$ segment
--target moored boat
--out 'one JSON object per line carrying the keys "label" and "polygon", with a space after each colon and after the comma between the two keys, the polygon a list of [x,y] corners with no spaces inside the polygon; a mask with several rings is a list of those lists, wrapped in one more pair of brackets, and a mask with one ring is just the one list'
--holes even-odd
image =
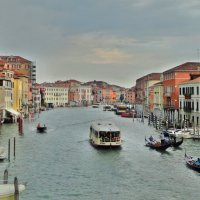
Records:
{"label": "moored boat", "polygon": [[170,136],[174,136],[178,138],[191,139],[195,136],[194,135],[190,133],[192,132],[190,130],[178,129],[168,129],[167,132],[168,132]]}
{"label": "moored boat", "polygon": [[200,172],[200,158],[196,158],[191,156],[188,156],[185,152],[185,157],[186,165],[190,168],[199,172]]}
{"label": "moored boat", "polygon": [[91,124],[90,129],[89,139],[91,144],[96,147],[110,148],[119,147],[121,146],[121,135],[120,130],[114,123],[105,121],[96,121]]}
{"label": "moored boat", "polygon": [[121,117],[129,118],[133,118],[133,112],[125,112],[121,114]]}
{"label": "moored boat", "polygon": [[103,107],[103,111],[112,111],[112,106],[110,105],[106,105]]}

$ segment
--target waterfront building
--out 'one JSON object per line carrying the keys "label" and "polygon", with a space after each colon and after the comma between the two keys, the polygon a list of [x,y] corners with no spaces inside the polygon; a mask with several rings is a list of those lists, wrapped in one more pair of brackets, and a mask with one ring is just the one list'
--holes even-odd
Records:
{"label": "waterfront building", "polygon": [[34,97],[34,108],[33,112],[39,112],[41,108],[41,94],[40,85],[38,84],[36,84],[34,88],[33,94],[34,93],[35,94]]}
{"label": "waterfront building", "polygon": [[22,105],[22,81],[19,77],[14,74],[14,80],[13,95],[13,109],[19,112],[21,111]]}
{"label": "waterfront building", "polygon": [[64,86],[59,86],[54,83],[42,83],[40,87],[44,94],[43,99],[44,97],[44,103],[46,107],[63,107],[67,106],[68,102],[68,88],[67,88]]}
{"label": "waterfront building", "polygon": [[20,56],[0,56],[0,60],[5,62],[4,65],[4,69],[15,71],[19,71],[18,72],[23,74],[27,76],[28,78],[28,105],[31,109],[33,107],[34,103],[33,101],[34,97],[34,93],[32,93],[34,86],[35,88],[36,78],[36,66],[35,62],[30,61]]}
{"label": "waterfront building", "polygon": [[85,84],[78,86],[76,86],[72,87],[72,89],[74,93],[74,102],[76,102],[76,105],[83,106],[91,105],[93,101],[92,88],[91,86],[87,85],[83,85]]}
{"label": "waterfront building", "polygon": [[102,87],[102,100],[104,104],[113,104],[116,100],[116,93],[111,86],[106,86]]}
{"label": "waterfront building", "polygon": [[161,77],[161,73],[153,73],[146,75],[136,80],[135,92],[136,110],[139,112],[143,111],[145,112],[145,116],[150,110],[149,105],[149,88],[156,83],[160,82]]}
{"label": "waterfront building", "polygon": [[74,98],[74,93],[75,95],[73,87],[80,86],[81,84],[81,82],[73,79],[68,80],[64,81],[59,80],[54,83],[58,86],[66,87],[68,90],[68,101],[70,105],[75,105]]}
{"label": "waterfront building", "polygon": [[126,90],[125,97],[125,102],[133,105],[135,104],[135,87],[133,87],[131,88]]}
{"label": "waterfront building", "polygon": [[13,71],[7,70],[1,68],[0,71],[0,85],[2,97],[1,98],[1,104],[0,102],[1,108],[1,119],[4,119],[4,122],[14,122],[19,114],[16,110],[13,109],[13,94],[14,78],[13,80],[14,73]]}
{"label": "waterfront building", "polygon": [[200,65],[199,63],[191,62],[187,62],[163,72],[163,105],[164,113],[165,117],[169,119],[170,121],[174,123],[174,121],[180,121],[179,116],[179,84],[190,80],[190,76],[193,74],[200,74]]}
{"label": "waterfront building", "polygon": [[157,83],[152,86],[153,88],[153,94],[154,92],[153,101],[153,111],[154,115],[157,115],[155,116],[160,117],[162,115],[163,107],[163,83],[161,82],[159,82]]}
{"label": "waterfront building", "polygon": [[192,80],[187,81],[179,84],[179,100],[180,114],[179,112],[180,117],[179,117],[181,122],[185,121],[185,120],[189,122],[189,124],[193,124],[196,126],[200,126],[200,74],[199,77]]}

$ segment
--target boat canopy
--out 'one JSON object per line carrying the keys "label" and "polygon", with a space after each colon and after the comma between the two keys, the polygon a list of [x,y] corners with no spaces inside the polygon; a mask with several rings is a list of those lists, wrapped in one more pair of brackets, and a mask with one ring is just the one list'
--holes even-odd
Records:
{"label": "boat canopy", "polygon": [[11,108],[6,108],[6,112],[7,111],[17,116],[21,115],[20,114],[20,113]]}
{"label": "boat canopy", "polygon": [[98,122],[93,122],[91,126],[94,127],[92,128],[99,132],[100,131],[108,132],[112,131],[114,132],[118,132],[120,131],[118,127],[112,122],[102,121],[96,121]]}

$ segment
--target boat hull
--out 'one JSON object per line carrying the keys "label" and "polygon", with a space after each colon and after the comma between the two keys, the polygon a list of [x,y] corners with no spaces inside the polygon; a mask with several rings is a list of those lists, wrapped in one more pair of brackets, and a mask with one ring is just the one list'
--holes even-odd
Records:
{"label": "boat hull", "polygon": [[[13,200],[15,199],[14,194],[14,184],[1,184],[0,187],[0,200]],[[19,186],[18,184],[19,193],[20,193],[25,190],[25,186],[21,184]]]}
{"label": "boat hull", "polygon": [[90,139],[90,143],[93,147],[101,149],[114,149],[121,148],[121,143],[116,144],[115,142],[115,144],[113,143],[99,144],[96,143]]}
{"label": "boat hull", "polygon": [[196,171],[200,172],[200,164],[196,165],[198,164],[195,164],[196,161],[197,160],[192,157],[185,155],[185,159],[187,167]]}
{"label": "boat hull", "polygon": [[45,133],[47,129],[47,127],[37,127],[37,132],[40,133]]}

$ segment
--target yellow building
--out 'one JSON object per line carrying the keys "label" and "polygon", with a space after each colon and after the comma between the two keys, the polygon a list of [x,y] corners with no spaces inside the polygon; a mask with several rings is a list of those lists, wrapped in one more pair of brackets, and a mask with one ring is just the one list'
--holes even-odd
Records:
{"label": "yellow building", "polygon": [[21,111],[22,107],[22,80],[19,79],[21,78],[14,76],[14,80],[13,95],[13,109],[19,112]]}
{"label": "yellow building", "polygon": [[19,106],[20,112],[21,112],[26,115],[28,114],[28,106],[29,100],[28,102],[29,86],[29,78],[28,76],[21,73],[15,71],[15,74],[16,86],[18,86],[18,90],[17,87],[15,91],[16,93],[15,97],[17,98],[15,103],[17,105],[15,105],[16,107]]}

